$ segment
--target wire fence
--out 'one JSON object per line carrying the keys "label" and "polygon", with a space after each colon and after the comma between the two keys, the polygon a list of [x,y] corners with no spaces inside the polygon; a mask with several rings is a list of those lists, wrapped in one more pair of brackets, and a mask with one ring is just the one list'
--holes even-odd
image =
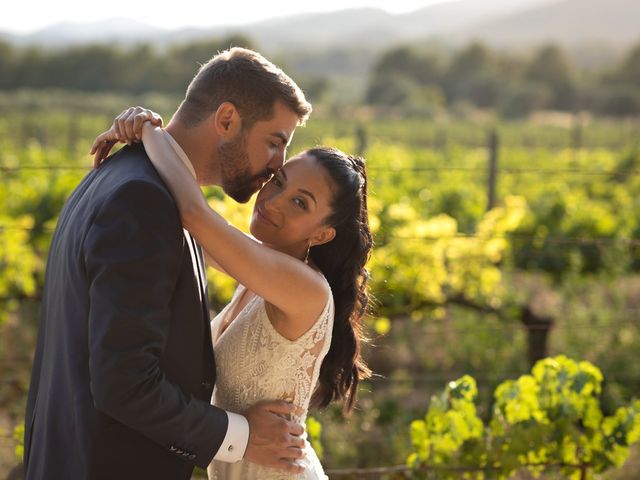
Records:
{"label": "wire fence", "polygon": [[[452,327],[449,325],[436,328],[430,327],[421,328],[420,335],[430,336],[453,335],[465,335],[476,336],[480,334],[495,334],[528,330],[562,330],[577,331],[596,330],[620,331],[620,328],[626,326],[634,326],[640,329],[640,312],[630,306],[628,312],[637,314],[638,317],[624,320],[620,320],[612,322],[606,325],[598,325],[591,322],[581,322],[573,323],[565,318],[562,324],[557,324],[553,322],[524,324],[515,322],[510,324],[503,323],[497,326],[468,328]],[[392,323],[398,321],[395,318]],[[407,322],[410,317],[406,316]]]}
{"label": "wire fence", "polygon": [[[446,383],[466,375],[473,377],[479,384],[491,384],[509,379],[515,379],[530,372],[519,370],[502,371],[492,374],[488,374],[482,370],[462,370],[458,371],[442,371],[419,374],[403,375],[399,377],[392,377],[379,374],[375,374],[370,378],[363,381],[362,386],[369,384],[377,386],[383,385],[404,384],[435,384],[444,386]],[[605,380],[627,380],[640,381],[640,373],[629,370],[606,370],[602,372]],[[5,370],[3,378],[0,378],[0,385],[11,385],[22,388],[24,386],[24,379],[8,377]],[[22,360],[22,368],[30,367],[32,359]],[[7,365],[14,366],[16,362],[7,361],[5,362],[0,362],[0,368]]]}
{"label": "wire fence", "polygon": [[[500,166],[499,172],[514,175],[542,175],[555,176],[559,174],[581,175],[592,176],[640,176],[640,170],[634,169],[593,169],[571,168],[533,168],[511,167]],[[453,173],[457,172],[476,173],[487,173],[487,167],[477,166],[424,166],[406,167],[384,166],[367,166],[368,170],[378,172],[415,174],[416,173]],[[14,173],[22,171],[57,171],[80,170],[89,171],[94,167],[88,165],[32,165],[4,166],[0,165],[0,172],[10,173]]]}
{"label": "wire fence", "polygon": [[[609,177],[614,176],[636,176],[640,175],[640,170],[630,169],[611,170],[595,169],[563,168],[533,168],[505,167],[503,166],[499,168],[499,174],[524,175],[542,175],[555,176],[559,174],[581,175],[594,176],[605,176]],[[370,171],[394,173],[398,172],[403,173],[446,173],[455,172],[478,173],[487,173],[487,167],[441,166],[392,167],[383,167],[373,166],[367,167]]]}
{"label": "wire fence", "polygon": [[[459,239],[495,240],[502,239],[512,242],[516,241],[527,242],[533,242],[561,246],[597,246],[602,247],[611,245],[622,246],[640,246],[640,238],[626,237],[598,237],[554,236],[552,235],[543,237],[535,234],[529,234],[515,233],[507,235],[485,235],[474,233],[462,233],[439,235],[403,235],[382,233],[376,236],[384,240],[398,239],[399,240],[410,240],[430,242]],[[31,232],[46,232],[53,233],[55,228],[43,226],[33,227],[15,224],[0,224],[0,232],[4,230],[15,230]]]}

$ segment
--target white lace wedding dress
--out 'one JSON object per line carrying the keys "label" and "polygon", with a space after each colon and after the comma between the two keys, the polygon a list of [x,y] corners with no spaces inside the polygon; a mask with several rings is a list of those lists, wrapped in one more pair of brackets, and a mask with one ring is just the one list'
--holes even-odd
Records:
{"label": "white lace wedding dress", "polygon": [[[310,400],[317,383],[321,364],[330,346],[334,315],[334,306],[329,284],[326,283],[329,294],[329,299],[322,313],[312,327],[303,335],[295,341],[288,340],[277,332],[268,318],[264,300],[241,286],[237,288],[231,301],[211,322],[217,369],[217,378],[212,400],[215,405],[229,411],[239,413],[260,400],[283,399],[290,401],[297,407],[292,419],[303,426],[306,419]],[[281,479],[312,480],[327,479],[316,453],[305,438],[305,457],[297,462],[304,467],[303,473],[292,475],[245,461],[233,464],[213,461],[208,469],[209,478],[219,480],[260,480]],[[244,295],[249,295],[249,301],[228,325],[228,316],[235,313],[237,304]]]}

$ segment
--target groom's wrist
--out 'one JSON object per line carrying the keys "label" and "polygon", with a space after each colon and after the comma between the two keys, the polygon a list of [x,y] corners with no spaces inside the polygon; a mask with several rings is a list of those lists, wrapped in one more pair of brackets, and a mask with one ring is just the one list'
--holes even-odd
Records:
{"label": "groom's wrist", "polygon": [[244,456],[249,438],[249,425],[247,420],[244,416],[230,412],[226,412],[228,417],[228,428],[224,439],[213,460],[222,461],[228,463],[235,463],[241,460]]}

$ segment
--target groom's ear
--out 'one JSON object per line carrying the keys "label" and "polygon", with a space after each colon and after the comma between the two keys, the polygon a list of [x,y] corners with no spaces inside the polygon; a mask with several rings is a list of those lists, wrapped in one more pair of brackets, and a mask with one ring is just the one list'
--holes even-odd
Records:
{"label": "groom's ear", "polygon": [[219,136],[227,139],[234,138],[241,129],[242,121],[240,116],[234,104],[230,102],[223,102],[216,111],[214,115],[214,127]]}

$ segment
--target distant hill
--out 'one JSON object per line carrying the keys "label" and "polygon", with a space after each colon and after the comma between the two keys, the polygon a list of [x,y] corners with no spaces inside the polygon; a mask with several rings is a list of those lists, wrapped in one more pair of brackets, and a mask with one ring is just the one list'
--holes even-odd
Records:
{"label": "distant hill", "polygon": [[429,6],[407,14],[394,15],[378,9],[362,8],[323,13],[299,15],[277,18],[242,26],[199,28],[191,28],[174,31],[162,30],[134,20],[117,19],[81,24],[67,22],[56,24],[31,34],[25,35],[0,34],[13,43],[22,44],[36,44],[55,47],[65,45],[116,41],[122,43],[130,43],[134,41],[152,41],[161,45],[238,32],[247,34],[266,51],[298,49],[321,49],[330,47],[364,45],[374,48],[385,48],[395,43],[429,37],[446,36],[448,32],[537,5],[546,3],[551,0],[458,0]]}
{"label": "distant hill", "polygon": [[633,43],[640,43],[640,0],[562,0],[482,22],[471,28],[459,32],[463,39],[479,38],[493,45],[517,47],[553,41],[570,47],[582,44],[606,44],[616,47],[627,47]]}
{"label": "distant hill", "polygon": [[34,44],[55,48],[63,46],[107,42],[131,45],[137,42],[151,42],[158,47],[239,33],[250,37],[263,53],[303,75],[359,76],[366,73],[382,50],[401,44],[425,45],[432,43],[449,48],[455,48],[472,40],[480,40],[500,49],[527,49],[548,42],[559,43],[571,52],[579,65],[586,68],[599,68],[618,57],[622,51],[640,40],[640,0],[457,0],[429,6],[406,14],[393,15],[379,9],[363,8],[276,18],[241,26],[201,28],[188,28],[175,31],[164,30],[133,20],[118,18],[86,24],[60,23],[28,35],[13,35],[0,32],[0,37],[20,45]]}
{"label": "distant hill", "polygon": [[60,47],[91,43],[103,43],[115,41],[117,43],[126,43],[147,41],[150,39],[159,38],[166,34],[165,30],[134,20],[126,18],[114,18],[109,20],[83,23],[67,22],[56,23],[30,34],[23,35],[0,32],[0,36],[14,44],[23,45],[36,45],[48,47]]}
{"label": "distant hill", "polygon": [[430,6],[405,14],[392,14],[376,9],[354,9],[322,14],[292,16],[262,22],[236,29],[249,35],[260,45],[269,50],[290,49],[300,49],[347,46],[377,48],[415,40],[444,36],[451,31],[509,13],[520,11],[532,5],[544,4],[550,0],[459,0]]}

